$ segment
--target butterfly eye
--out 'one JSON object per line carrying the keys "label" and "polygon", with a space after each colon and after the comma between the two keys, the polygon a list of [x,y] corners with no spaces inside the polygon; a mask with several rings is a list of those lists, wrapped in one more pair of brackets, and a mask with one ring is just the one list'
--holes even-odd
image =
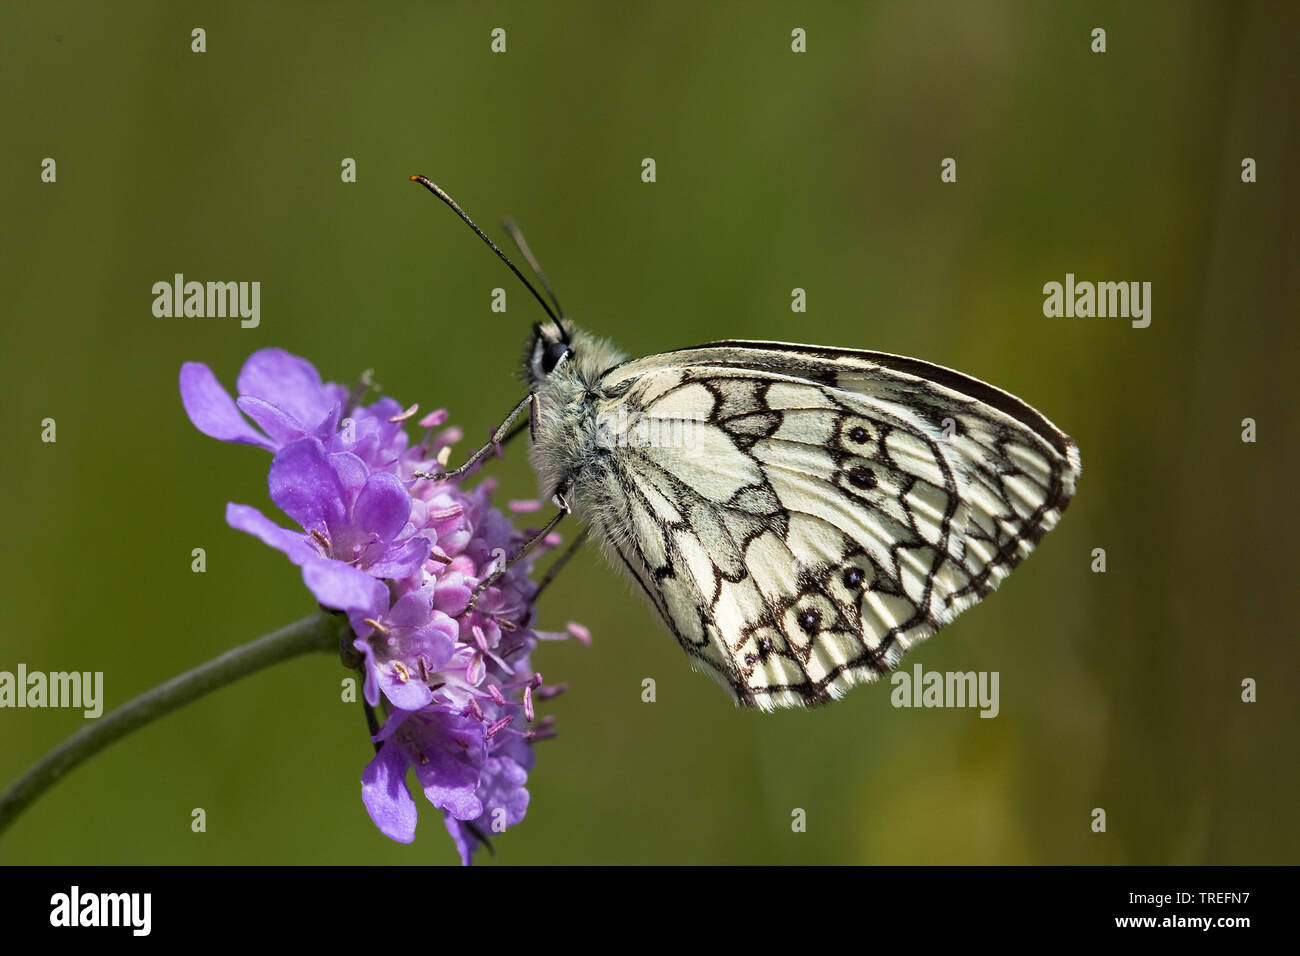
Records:
{"label": "butterfly eye", "polygon": [[559,363],[572,350],[567,342],[558,341],[545,343],[540,359],[541,367],[544,374],[549,375]]}

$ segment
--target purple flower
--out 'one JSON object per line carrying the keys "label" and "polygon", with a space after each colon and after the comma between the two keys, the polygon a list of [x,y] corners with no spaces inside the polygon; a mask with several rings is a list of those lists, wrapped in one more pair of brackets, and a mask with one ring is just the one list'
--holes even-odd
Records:
{"label": "purple flower", "polygon": [[527,779],[527,771],[509,756],[489,757],[480,773],[483,813],[473,821],[466,821],[451,814],[445,815],[445,824],[456,845],[464,864],[469,865],[483,835],[502,831],[508,826],[522,821],[528,807],[530,796],[524,785]]}
{"label": "purple flower", "polygon": [[349,616],[358,638],[352,643],[363,654],[366,677],[364,688],[366,699],[373,707],[379,705],[379,689],[398,708],[409,711],[418,710],[433,702],[433,693],[429,683],[430,675],[446,667],[454,654],[459,627],[455,619],[434,608],[431,588],[405,593],[389,608],[387,592],[379,595],[380,600],[368,609],[353,609]]}
{"label": "purple flower", "polygon": [[[327,454],[321,441],[309,436],[283,446],[272,461],[268,485],[272,501],[305,530],[293,533],[277,526],[254,508],[244,507],[228,516],[232,525],[257,536],[301,565],[317,560],[334,560],[379,578],[403,579],[417,572],[428,557],[433,543],[428,535],[417,534],[410,522],[412,499],[401,481],[387,472],[369,472],[362,460],[349,453]],[[348,608],[319,595],[322,604],[344,610]]]}
{"label": "purple flower", "polygon": [[233,400],[206,365],[188,361],[181,368],[180,387],[183,405],[193,424],[206,435],[223,440],[255,445],[273,451],[304,437],[314,437],[327,444],[329,452],[350,452],[373,470],[392,470],[409,449],[403,425],[406,415],[395,400],[383,397],[369,407],[349,407],[349,391],[340,385],[322,382],[316,369],[306,360],[274,347],[256,351],[246,362],[237,380],[238,398]]}
{"label": "purple flower", "polygon": [[[273,450],[290,441],[308,435],[327,437],[335,433],[346,394],[342,386],[322,384],[319,374],[309,362],[275,347],[257,351],[246,361],[237,381],[239,399],[233,401],[205,364],[189,362],[182,366],[180,381],[182,402],[193,424],[203,433],[221,440],[251,444]],[[262,428],[260,433],[247,422],[241,411]]]}
{"label": "purple flower", "polygon": [[483,804],[477,795],[480,785],[480,773],[487,761],[487,743],[483,724],[447,709],[431,705],[418,712],[400,711],[391,716],[375,740],[383,745],[362,774],[363,801],[378,829],[393,840],[410,843],[414,838],[417,808],[406,786],[407,769],[414,765],[416,777],[430,803],[456,820],[473,820],[483,815]]}
{"label": "purple flower", "polygon": [[468,607],[479,586],[520,549],[527,536],[491,503],[494,484],[489,478],[468,493],[455,483],[415,479],[413,473],[437,471],[439,453],[460,436],[439,411],[420,419],[424,437],[412,446],[403,425],[417,413],[386,397],[361,407],[356,393],[322,380],[311,363],[276,348],[252,354],[238,378],[238,399],[232,399],[204,364],[185,363],[180,376],[182,400],[194,425],[211,437],[260,446],[274,453],[268,480],[270,498],[301,530],[282,527],[251,506],[228,504],[227,522],[286,554],[301,569],[305,585],[323,606],[347,613],[360,655],[366,703],[385,712],[376,755],[362,773],[363,803],[381,833],[404,843],[413,840],[418,812],[405,780],[411,767],[427,800],[444,815],[447,828],[465,864],[482,840],[522,821],[530,801],[526,786],[535,741],[553,736],[549,718],[536,719],[535,704],[563,689],[544,687],[529,661],[540,635],[534,630],[536,585],[528,578],[534,554],[558,542],[556,535],[510,567]]}

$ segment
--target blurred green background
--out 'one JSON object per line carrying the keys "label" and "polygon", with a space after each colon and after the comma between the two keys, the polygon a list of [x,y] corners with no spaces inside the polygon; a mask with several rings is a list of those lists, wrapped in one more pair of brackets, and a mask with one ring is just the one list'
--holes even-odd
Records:
{"label": "blurred green background", "polygon": [[[732,4],[485,3],[377,5],[8,3],[0,14],[3,360],[10,437],[1,480],[9,543],[0,556],[0,669],[103,670],[109,707],[312,609],[296,568],[223,520],[227,500],[269,507],[264,452],[207,440],[187,423],[176,388],[182,361],[206,361],[229,386],[249,352],[273,344],[309,357],[329,380],[352,382],[367,367],[397,400],[444,407],[477,440],[521,397],[514,364],[538,310],[481,243],[407,176],[430,174],[496,237],[503,214],[520,222],[571,316],[637,355],[728,337],[794,340],[907,353],[961,369],[1023,396],[1078,440],[1085,467],[1078,495],[1060,526],[993,597],[907,657],[929,670],[998,670],[1002,712],[894,709],[882,684],[814,713],[742,713],[689,664],[638,595],[588,550],[542,600],[542,625],[583,621],[596,642],[542,645],[534,665],[572,690],[551,704],[561,736],[540,746],[528,819],[498,840],[496,862],[1177,863],[1297,861],[1297,424],[1297,5],[1234,3],[1026,3]],[[456,858],[438,816],[424,802],[415,845],[389,843],[366,818],[357,779],[371,752],[357,705],[339,702],[340,664],[324,654],[264,671],[124,740],[71,774],[0,837],[0,861],[33,863],[452,863]],[[197,280],[260,280],[261,327],[244,331],[234,319],[154,319],[151,285],[178,272]],[[1044,317],[1042,286],[1069,273],[1087,279],[1152,282],[1152,323]],[[5,784],[84,722],[78,711],[0,710],[0,779]],[[494,465],[503,501],[536,492],[522,448]],[[792,288],[807,289],[808,313],[791,315]],[[957,159],[958,182],[940,183],[942,158]],[[191,808],[206,808],[208,832],[190,832]],[[507,315],[488,309],[496,286],[508,290]],[[1090,573],[1092,549],[1106,548],[1108,573]],[[1244,156],[1258,161],[1258,183],[1240,182]],[[1258,420],[1258,443],[1241,442],[1242,418]],[[40,182],[42,158],[57,159],[57,183]],[[57,419],[57,444],[40,442],[43,418]],[[207,549],[207,573],[190,572],[193,547]],[[358,182],[339,181],[344,157],[357,159]],[[1240,702],[1245,677],[1258,680],[1258,703]],[[641,703],[642,678],[657,680],[658,702]],[[492,28],[506,29],[507,53],[490,52]],[[192,28],[206,29],[207,53],[191,53]],[[792,28],[807,30],[807,53],[791,52]],[[657,183],[641,182],[642,158],[657,160]],[[1107,810],[1107,833],[1091,832],[1092,808]],[[1096,26],[1107,29],[1107,53],[1089,51]],[[792,809],[807,810],[807,833],[791,832]]]}

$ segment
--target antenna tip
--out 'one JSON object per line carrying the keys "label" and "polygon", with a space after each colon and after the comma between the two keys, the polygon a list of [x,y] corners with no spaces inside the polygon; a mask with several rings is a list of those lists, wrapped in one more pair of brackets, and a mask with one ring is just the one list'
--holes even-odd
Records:
{"label": "antenna tip", "polygon": [[410,181],[420,181],[423,177],[419,174],[410,176]]}

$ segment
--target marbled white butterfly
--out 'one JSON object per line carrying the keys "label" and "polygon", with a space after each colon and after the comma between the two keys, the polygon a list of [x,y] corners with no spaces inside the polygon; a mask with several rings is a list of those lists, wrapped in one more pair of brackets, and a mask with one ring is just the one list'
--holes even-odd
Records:
{"label": "marbled white butterfly", "polygon": [[[1006,392],[948,368],[891,354],[771,342],[725,341],[631,360],[568,321],[521,236],[509,229],[555,304],[555,311],[533,290],[552,320],[535,326],[524,369],[531,390],[493,436],[498,441],[527,407],[531,458],[542,490],[560,510],[529,546],[571,512],[637,584],[697,667],[713,675],[741,704],[762,709],[822,704],[891,670],[906,651],[992,591],[1057,522],[1075,490],[1082,464],[1076,445],[1038,411]],[[414,177],[455,210],[520,277],[524,277],[443,191],[423,177]],[[459,469],[424,477],[445,478],[464,473],[495,446],[489,443]]]}

